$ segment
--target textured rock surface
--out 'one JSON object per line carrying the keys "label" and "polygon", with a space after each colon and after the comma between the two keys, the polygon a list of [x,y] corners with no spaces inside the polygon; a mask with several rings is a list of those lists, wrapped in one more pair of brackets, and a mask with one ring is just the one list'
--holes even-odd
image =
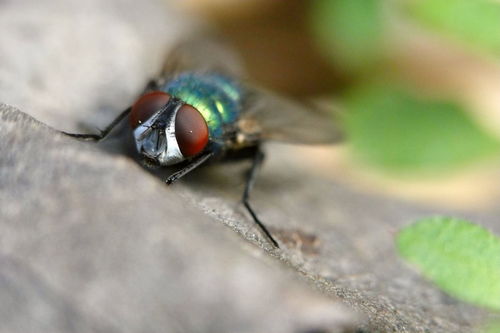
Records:
{"label": "textured rock surface", "polygon": [[[110,146],[121,152],[120,144],[112,140],[101,148],[67,138],[5,104],[0,109],[0,331],[9,332],[138,332],[300,332],[325,327],[333,331],[356,326],[370,331],[425,332],[467,332],[483,317],[481,312],[449,298],[421,278],[398,259],[393,248],[393,233],[416,217],[438,213],[400,201],[361,193],[303,171],[299,147],[274,144],[267,147],[268,158],[253,194],[253,202],[260,215],[283,245],[282,251],[270,248],[239,204],[245,163],[207,167],[170,188],[122,154],[109,154]],[[163,51],[191,29],[190,23],[153,1],[86,1],[47,1],[41,6],[30,0],[0,2],[0,101],[20,107],[23,111],[55,128],[71,131],[84,127],[101,127],[139,94],[142,86],[161,65]],[[494,212],[471,217],[498,232]],[[338,296],[358,314],[340,304]]]}
{"label": "textured rock surface", "polygon": [[304,331],[325,327],[340,330],[351,326],[356,317],[336,300],[331,300],[307,289],[305,283],[300,283],[282,263],[261,258],[261,252],[251,245],[243,246],[229,230],[204,214],[185,198],[144,172],[135,162],[125,158],[112,157],[90,146],[73,140],[53,131],[21,113],[3,106],[0,110],[1,120],[0,130],[1,136],[0,200],[2,204],[0,271],[0,332],[136,332],[140,331],[153,332],[283,332]]}

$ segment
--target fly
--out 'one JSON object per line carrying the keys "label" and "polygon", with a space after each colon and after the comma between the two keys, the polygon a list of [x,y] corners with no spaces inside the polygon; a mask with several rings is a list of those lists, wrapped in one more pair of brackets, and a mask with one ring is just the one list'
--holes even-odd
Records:
{"label": "fly", "polygon": [[165,181],[169,185],[209,160],[215,160],[228,155],[240,155],[253,161],[246,179],[242,200],[244,205],[256,224],[276,248],[278,243],[258,217],[249,201],[251,191],[256,179],[258,170],[264,159],[262,143],[268,140],[276,140],[312,144],[327,144],[336,142],[341,139],[340,131],[335,128],[330,114],[292,102],[251,86],[236,78],[229,68],[228,63],[221,55],[219,46],[209,39],[192,41],[178,47],[175,54],[169,56],[170,61],[177,59],[183,64],[167,65],[159,78],[151,82],[143,95],[130,107],[125,110],[117,117],[99,134],[84,134],[64,133],[70,136],[88,141],[101,141],[119,124],[126,118],[133,135],[137,151],[151,165],[166,166],[179,165],[180,169],[168,177]]}

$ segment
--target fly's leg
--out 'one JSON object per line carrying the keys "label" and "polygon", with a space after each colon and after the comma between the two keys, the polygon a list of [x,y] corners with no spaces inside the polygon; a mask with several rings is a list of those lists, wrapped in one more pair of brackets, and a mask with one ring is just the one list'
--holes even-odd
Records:
{"label": "fly's leg", "polygon": [[190,163],[183,168],[169,176],[165,181],[167,185],[171,185],[171,184],[190,172],[198,167],[205,162],[211,157],[215,154],[213,152],[209,152],[204,154],[203,154],[198,157],[190,162]]}
{"label": "fly's leg", "polygon": [[[131,112],[131,106],[125,110],[112,121],[104,130],[100,131],[100,134],[81,134],[61,132],[69,136],[83,140],[87,141],[91,141],[98,142],[104,139],[113,129],[117,125]],[[157,90],[160,86],[162,82],[159,80],[150,80],[147,84],[143,92],[143,94],[149,91]]]}
{"label": "fly's leg", "polygon": [[[81,140],[98,142],[104,139],[113,129],[117,125],[131,112],[131,106],[125,110],[119,115],[103,130],[101,130],[99,134],[82,134],[62,132],[64,134]],[[143,89],[143,94],[151,91],[156,90],[164,83],[162,79],[153,79],[148,82],[144,90]]]}
{"label": "fly's leg", "polygon": [[250,193],[254,185],[257,178],[257,174],[258,170],[262,164],[264,159],[264,154],[260,148],[261,147],[257,147],[254,155],[252,165],[250,169],[247,177],[244,191],[242,200],[245,207],[252,217],[254,221],[275,247],[278,248],[280,247],[269,231],[265,226],[260,220],[251,206],[249,201]]}
{"label": "fly's leg", "polygon": [[102,140],[112,131],[114,127],[120,123],[125,117],[127,117],[131,110],[131,108],[128,108],[121,113],[103,130],[101,130],[99,134],[86,134],[68,133],[63,131],[62,133],[71,137],[87,141],[93,141],[98,142]]}

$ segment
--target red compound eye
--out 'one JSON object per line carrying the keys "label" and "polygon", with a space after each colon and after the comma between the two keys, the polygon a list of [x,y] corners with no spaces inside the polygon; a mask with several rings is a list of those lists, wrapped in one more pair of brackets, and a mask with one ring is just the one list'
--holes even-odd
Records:
{"label": "red compound eye", "polygon": [[132,107],[129,119],[131,127],[135,129],[142,123],[146,121],[155,113],[169,101],[170,95],[164,92],[160,91],[153,91],[142,96],[136,101]]}
{"label": "red compound eye", "polygon": [[176,116],[175,125],[176,139],[182,154],[187,157],[193,156],[199,153],[204,149],[208,142],[209,132],[206,121],[200,113],[193,107],[186,104],[180,108]]}

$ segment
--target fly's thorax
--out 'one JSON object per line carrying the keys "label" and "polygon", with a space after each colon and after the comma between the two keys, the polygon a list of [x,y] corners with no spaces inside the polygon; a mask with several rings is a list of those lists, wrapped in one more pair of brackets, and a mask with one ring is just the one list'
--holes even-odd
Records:
{"label": "fly's thorax", "polygon": [[130,120],[133,130],[133,134],[138,152],[153,161],[163,166],[176,164],[196,155],[203,151],[209,140],[209,134],[206,122],[202,115],[193,107],[181,100],[163,92],[155,91],[142,96],[131,109]]}
{"label": "fly's thorax", "polygon": [[205,119],[208,125],[211,137],[215,140],[220,140],[224,134],[224,127],[235,122],[238,118],[241,112],[242,87],[235,80],[218,74],[210,73],[199,73],[185,72],[180,74],[165,84],[162,89],[170,94],[179,98],[196,108],[202,115]]}

